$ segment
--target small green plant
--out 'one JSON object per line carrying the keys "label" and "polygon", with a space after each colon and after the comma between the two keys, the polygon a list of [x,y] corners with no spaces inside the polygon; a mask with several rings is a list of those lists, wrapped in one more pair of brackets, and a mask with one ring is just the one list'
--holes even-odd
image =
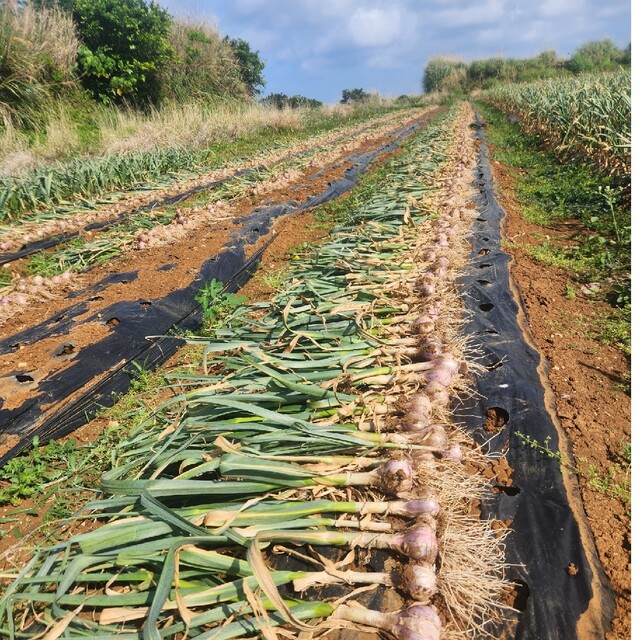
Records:
{"label": "small green plant", "polygon": [[238,306],[244,303],[247,297],[229,293],[223,291],[224,287],[222,283],[214,279],[203,287],[195,297],[196,301],[201,305],[203,312],[202,319],[204,332],[210,332],[221,326],[226,316]]}
{"label": "small green plant", "polygon": [[131,362],[131,369],[129,373],[131,380],[130,388],[131,392],[138,394],[147,390],[153,388],[162,384],[162,374],[155,372],[148,368],[147,361],[146,359],[142,364],[134,361]]}
{"label": "small green plant", "polygon": [[567,283],[566,287],[565,296],[568,300],[574,300],[576,297],[576,291],[575,287],[570,284]]}
{"label": "small green plant", "polygon": [[40,275],[44,277],[49,277],[57,275],[63,272],[58,261],[52,253],[44,252],[39,252],[30,257],[26,265],[26,272],[32,275]]}
{"label": "small green plant", "polygon": [[537,451],[542,455],[548,458],[557,460],[563,465],[570,467],[573,471],[577,470],[573,466],[568,464],[566,456],[559,451],[551,449],[550,445],[551,437],[547,436],[542,444],[530,436],[518,431],[514,433],[525,445]]}
{"label": "small green plant", "polygon": [[631,304],[618,309],[614,309],[604,317],[595,320],[591,333],[596,340],[603,344],[608,344],[613,345],[621,349],[628,358],[631,354]]}
{"label": "small green plant", "polygon": [[290,266],[286,266],[279,269],[272,270],[264,267],[259,274],[260,279],[264,282],[264,284],[275,291],[279,291],[283,286],[287,280],[290,274]]}
{"label": "small green plant", "polygon": [[610,497],[617,499],[625,505],[630,504],[631,494],[631,487],[630,476],[631,472],[630,453],[630,442],[628,448],[629,459],[621,458],[621,462],[616,462],[608,466],[605,473],[600,472],[595,465],[591,464],[585,459],[579,459],[580,474],[586,479],[587,485],[592,489]]}
{"label": "small green plant", "polygon": [[561,452],[551,448],[549,436],[541,443],[527,434],[518,431],[514,433],[523,444],[535,450],[546,458],[557,460],[561,465],[585,480],[588,487],[603,494],[621,501],[625,505],[630,503],[631,442],[621,444],[622,448],[618,453],[619,460],[610,465],[604,474],[598,470],[596,466],[584,458],[577,459],[578,467],[569,462],[566,455]]}
{"label": "small green plant", "polygon": [[16,506],[23,500],[31,498],[36,499],[46,494],[51,485],[63,477],[72,475],[77,468],[78,458],[78,450],[76,441],[72,439],[64,442],[50,441],[46,446],[40,447],[39,437],[34,437],[32,448],[27,454],[17,456],[5,464],[0,470],[0,505],[10,504]]}
{"label": "small green plant", "polygon": [[7,269],[0,269],[0,287],[10,286],[13,282],[11,271]]}

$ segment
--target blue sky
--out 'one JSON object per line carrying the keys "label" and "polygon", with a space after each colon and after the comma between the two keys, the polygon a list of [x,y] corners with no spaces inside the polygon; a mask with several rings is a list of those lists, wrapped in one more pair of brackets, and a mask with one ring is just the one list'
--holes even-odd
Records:
{"label": "blue sky", "polygon": [[429,58],[442,54],[459,56],[466,61],[496,56],[528,57],[552,48],[562,57],[568,57],[579,46],[590,40],[610,38],[623,48],[631,41],[631,6],[629,1],[608,0],[382,0],[159,0],[173,16],[188,15],[213,21],[222,35],[246,39],[266,63],[264,96],[270,93],[300,94],[329,103],[339,101],[343,89],[362,88],[389,96],[420,93],[423,67]]}

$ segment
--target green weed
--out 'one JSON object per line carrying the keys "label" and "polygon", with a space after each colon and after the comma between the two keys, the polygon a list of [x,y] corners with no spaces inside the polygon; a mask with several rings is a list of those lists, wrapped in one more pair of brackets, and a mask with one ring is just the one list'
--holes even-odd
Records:
{"label": "green weed", "polygon": [[603,318],[595,320],[595,329],[594,336],[600,343],[614,345],[622,350],[629,358],[631,354],[631,305],[627,305],[621,308],[612,310],[610,314]]}
{"label": "green weed", "polygon": [[584,459],[580,459],[580,473],[586,480],[588,487],[598,492],[618,500],[625,505],[629,504],[631,498],[630,491],[630,469],[615,463],[608,467],[605,474],[600,473],[594,465],[589,463]]}
{"label": "green weed", "polygon": [[0,287],[10,286],[13,280],[11,271],[8,269],[4,269],[0,268]]}
{"label": "green weed", "polygon": [[556,460],[562,464],[569,467],[575,472],[576,468],[570,465],[567,460],[567,457],[559,451],[552,449],[550,445],[551,437],[549,436],[541,443],[527,434],[517,431],[515,434],[523,444],[535,450],[542,455],[547,458]]}
{"label": "green weed", "polygon": [[277,292],[282,288],[289,278],[291,273],[291,265],[286,266],[275,270],[264,267],[261,268],[257,276],[263,283],[271,289]]}
{"label": "green weed", "polygon": [[26,454],[15,457],[5,464],[0,470],[0,505],[17,505],[26,499],[37,499],[43,496],[52,485],[63,478],[72,476],[77,469],[78,457],[78,448],[74,439],[63,442],[50,441],[46,446],[40,446],[39,438],[35,437],[33,442],[31,450]]}
{"label": "green weed", "polygon": [[609,466],[604,474],[598,471],[597,467],[584,458],[577,458],[577,466],[570,463],[566,455],[550,447],[550,436],[541,443],[530,436],[518,431],[514,433],[523,444],[535,450],[544,457],[558,461],[565,468],[584,479],[588,487],[598,492],[618,500],[626,506],[630,503],[631,493],[630,479],[631,467],[631,443],[622,443],[622,448],[618,455],[618,459]]}
{"label": "green weed", "polygon": [[203,331],[207,333],[211,332],[222,325],[226,316],[234,309],[245,301],[246,297],[235,294],[224,292],[222,283],[216,280],[213,280],[200,289],[195,297],[196,301],[201,305],[203,312],[202,319],[203,327]]}
{"label": "green weed", "polygon": [[61,274],[64,270],[61,267],[59,262],[53,253],[41,251],[28,258],[25,268],[28,274],[35,275],[40,275],[44,277],[50,277]]}
{"label": "green weed", "polygon": [[[586,281],[594,268],[593,261],[581,254],[575,252],[571,249],[567,249],[555,243],[549,241],[545,241],[537,245],[513,242],[503,242],[502,245],[504,249],[518,248],[524,251],[529,255],[540,263],[562,269],[568,272],[571,276],[582,279]],[[568,284],[567,287],[573,287]]]}

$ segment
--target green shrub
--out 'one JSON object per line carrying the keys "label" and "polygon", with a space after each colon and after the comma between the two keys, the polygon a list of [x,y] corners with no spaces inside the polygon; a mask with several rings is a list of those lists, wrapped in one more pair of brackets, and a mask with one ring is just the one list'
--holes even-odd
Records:
{"label": "green shrub", "polygon": [[466,83],[467,73],[466,65],[459,59],[443,56],[439,56],[430,60],[425,68],[423,76],[423,88],[425,93],[432,93],[438,91],[443,91],[461,87]]}
{"label": "green shrub", "polygon": [[170,14],[155,3],[148,4],[143,0],[76,0],[73,9],[73,14],[82,42],[77,56],[83,84],[98,99],[104,102],[128,102],[139,105],[158,102],[160,97],[157,79],[159,70],[171,57],[168,35],[171,22]]}
{"label": "green shrub", "polygon": [[630,64],[630,46],[629,44],[628,52],[619,48],[609,39],[589,42],[577,49],[573,56],[566,64],[567,68],[574,73],[587,73],[599,71],[609,71],[627,63],[627,56],[629,60],[628,64]]}

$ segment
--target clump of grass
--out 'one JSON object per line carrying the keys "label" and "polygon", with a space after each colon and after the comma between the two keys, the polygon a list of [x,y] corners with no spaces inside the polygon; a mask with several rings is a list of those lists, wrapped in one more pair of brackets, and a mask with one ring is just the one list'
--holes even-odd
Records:
{"label": "clump of grass", "polygon": [[186,16],[172,19],[168,39],[173,52],[172,58],[164,64],[159,74],[159,82],[162,99],[181,102],[206,99],[212,95],[221,96],[249,97],[237,61],[229,44],[222,39],[216,29],[205,21]]}
{"label": "clump of grass", "polygon": [[629,504],[631,497],[630,491],[631,487],[630,479],[631,467],[631,442],[623,443],[618,454],[618,459],[608,466],[603,474],[596,466],[585,458],[577,458],[577,466],[570,462],[566,455],[550,447],[550,438],[547,438],[541,443],[530,436],[517,431],[515,434],[523,444],[535,450],[543,457],[555,460],[564,467],[584,479],[588,487],[598,492],[618,500],[625,505]]}
{"label": "clump of grass", "polygon": [[276,292],[280,290],[290,275],[291,271],[291,265],[289,265],[277,269],[273,269],[265,267],[261,267],[257,276],[257,277],[261,279],[264,284]]}
{"label": "clump of grass", "polygon": [[20,6],[13,2],[5,2],[0,7],[0,120],[5,126],[10,123],[32,125],[37,118],[37,109],[51,97],[53,88],[71,80],[79,44],[72,18],[56,6],[37,9],[30,3]]}
{"label": "clump of grass", "polygon": [[596,326],[595,330],[596,338],[601,343],[613,345],[621,349],[626,356],[630,358],[631,352],[631,306],[627,305],[622,308],[613,310],[607,316],[596,321]]}

